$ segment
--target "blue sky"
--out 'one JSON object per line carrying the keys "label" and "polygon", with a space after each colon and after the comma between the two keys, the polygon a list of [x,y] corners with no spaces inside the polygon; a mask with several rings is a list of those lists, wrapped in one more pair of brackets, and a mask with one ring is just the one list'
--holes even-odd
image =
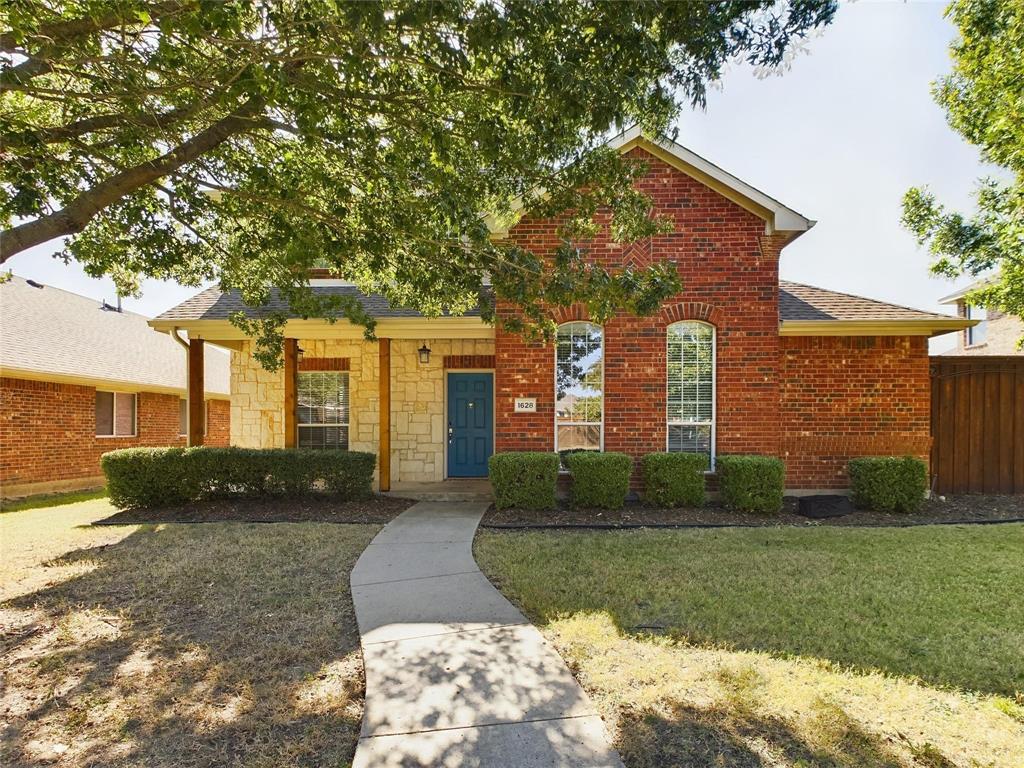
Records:
{"label": "blue sky", "polygon": [[[687,111],[679,122],[679,142],[819,223],[782,252],[781,277],[925,309],[948,311],[935,300],[957,287],[928,275],[928,257],[899,225],[900,199],[909,185],[928,184],[943,201],[968,210],[976,178],[986,172],[977,151],[947,127],[943,112],[931,99],[930,82],[950,68],[948,45],[956,30],[943,17],[944,3],[905,3],[860,2],[842,6],[833,24],[806,45],[785,73],[759,78],[747,66],[733,66],[709,96],[706,112]],[[88,278],[75,263],[69,266],[48,257],[56,248],[50,244],[19,254],[5,265],[19,275],[96,298],[115,298],[111,281]],[[149,280],[140,299],[125,299],[126,308],[153,316],[193,294],[193,289]],[[933,342],[933,350],[951,346],[952,336]]]}

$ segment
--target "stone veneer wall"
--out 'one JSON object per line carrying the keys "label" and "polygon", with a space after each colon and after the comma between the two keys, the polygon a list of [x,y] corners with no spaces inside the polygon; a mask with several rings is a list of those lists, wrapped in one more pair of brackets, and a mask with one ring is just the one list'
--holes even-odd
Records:
{"label": "stone veneer wall", "polygon": [[[435,340],[425,340],[432,352],[429,365],[420,365],[417,352],[424,340],[393,340],[391,344],[392,428],[391,474],[393,482],[441,481],[444,477],[445,433],[444,359],[445,355],[494,355],[493,340]],[[246,341],[241,351],[232,352],[231,377],[231,444],[242,447],[284,447],[284,370],[271,373],[262,369],[252,356],[252,344]],[[303,339],[298,342],[305,358],[344,357],[350,360],[350,449],[377,453],[379,446],[379,353],[377,343],[357,340]]]}
{"label": "stone veneer wall", "polygon": [[444,356],[449,355],[494,355],[494,340],[425,340],[431,351],[430,363],[424,365],[419,363],[418,350],[424,340],[393,340],[391,346],[392,388],[392,482],[440,481],[444,479],[446,438]]}

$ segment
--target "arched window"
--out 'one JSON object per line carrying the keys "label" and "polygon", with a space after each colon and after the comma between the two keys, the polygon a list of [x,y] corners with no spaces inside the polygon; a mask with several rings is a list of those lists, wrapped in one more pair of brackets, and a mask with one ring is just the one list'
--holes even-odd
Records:
{"label": "arched window", "polygon": [[701,453],[707,455],[709,469],[713,466],[715,427],[715,330],[713,326],[698,321],[686,321],[669,325],[667,331],[667,450],[671,452]]}
{"label": "arched window", "polygon": [[600,326],[582,321],[563,324],[558,328],[556,340],[555,391],[555,451],[560,452],[576,450],[601,450],[603,442],[603,332]]}

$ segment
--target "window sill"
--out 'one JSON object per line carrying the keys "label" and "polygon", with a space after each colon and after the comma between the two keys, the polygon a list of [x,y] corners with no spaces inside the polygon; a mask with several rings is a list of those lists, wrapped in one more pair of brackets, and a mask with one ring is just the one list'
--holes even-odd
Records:
{"label": "window sill", "polygon": [[115,439],[136,438],[138,434],[131,434],[129,435],[95,435],[96,438],[101,439]]}

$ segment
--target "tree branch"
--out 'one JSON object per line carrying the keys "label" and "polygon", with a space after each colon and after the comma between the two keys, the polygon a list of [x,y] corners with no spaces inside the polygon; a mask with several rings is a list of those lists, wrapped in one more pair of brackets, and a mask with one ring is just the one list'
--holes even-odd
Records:
{"label": "tree branch", "polygon": [[[26,36],[29,41],[38,41],[43,47],[47,47],[72,42],[95,32],[131,22],[140,23],[134,12],[126,13],[121,10],[113,10],[101,16],[95,17],[85,17],[69,20],[63,20],[41,25],[34,31]],[[166,0],[145,9],[152,21],[191,4],[189,0]],[[25,48],[25,43],[19,43],[14,32],[0,33],[0,51],[11,53],[20,52]]]}
{"label": "tree branch", "polygon": [[153,182],[214,149],[232,136],[252,129],[256,124],[252,119],[264,108],[264,98],[252,97],[236,110],[183,143],[173,150],[153,160],[115,174],[80,195],[61,210],[8,229],[0,237],[0,264],[23,250],[57,237],[79,233],[99,213],[125,196]]}

